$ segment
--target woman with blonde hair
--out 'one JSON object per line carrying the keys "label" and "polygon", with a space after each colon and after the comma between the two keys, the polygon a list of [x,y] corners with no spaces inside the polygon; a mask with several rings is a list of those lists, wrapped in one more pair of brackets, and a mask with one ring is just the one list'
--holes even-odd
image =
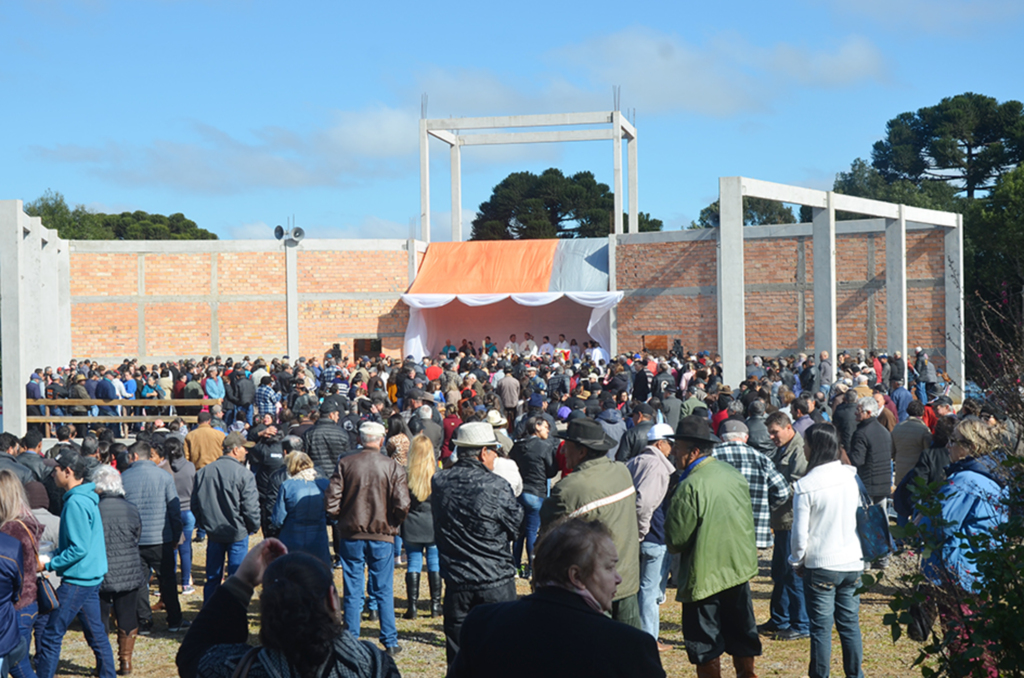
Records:
{"label": "woman with blonde hair", "polygon": [[24,570],[19,600],[14,606],[18,632],[21,636],[26,650],[19,662],[9,667],[11,675],[17,678],[34,677],[35,674],[30,663],[27,648],[30,643],[32,630],[38,610],[36,599],[37,590],[35,573],[38,566],[38,545],[43,528],[32,514],[21,482],[10,470],[2,470],[0,474],[0,532],[16,539],[21,543]]}
{"label": "woman with blonde hair", "polygon": [[433,520],[430,498],[431,492],[431,482],[437,467],[432,442],[423,434],[415,436],[408,452],[407,479],[411,502],[410,510],[401,527],[401,533],[408,560],[406,583],[408,609],[404,615],[404,619],[417,619],[416,601],[419,595],[420,582],[425,551],[431,602],[431,617],[441,617],[441,594],[442,588],[437,548],[435,544]]}
{"label": "woman with blonde hair", "polygon": [[279,531],[278,539],[285,544],[290,552],[304,551],[323,560],[327,564],[331,563],[328,547],[324,495],[329,480],[318,474],[310,457],[302,451],[292,451],[286,458],[288,477],[281,485],[271,517],[271,525]]}

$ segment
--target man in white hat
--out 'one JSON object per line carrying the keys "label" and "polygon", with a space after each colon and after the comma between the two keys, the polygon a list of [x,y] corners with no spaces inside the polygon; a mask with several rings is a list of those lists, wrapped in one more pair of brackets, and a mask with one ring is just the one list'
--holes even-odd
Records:
{"label": "man in white hat", "polygon": [[348,632],[358,640],[364,593],[364,567],[368,567],[372,592],[378,603],[381,628],[380,639],[389,655],[395,656],[402,650],[397,641],[393,594],[394,556],[394,539],[411,506],[405,468],[380,451],[385,433],[384,425],[368,421],[360,425],[361,450],[339,458],[325,495],[326,510],[329,517],[336,518],[341,540],[340,553],[342,563],[344,587],[343,611]]}
{"label": "man in white hat", "polygon": [[636,492],[635,497],[640,547],[640,587],[637,598],[643,630],[652,635],[658,643],[659,652],[671,648],[658,640],[660,629],[659,602],[665,595],[669,562],[664,532],[665,514],[674,484],[671,479],[676,470],[674,464],[669,458],[673,444],[671,439],[675,431],[669,424],[654,424],[646,433],[647,445],[642,452],[628,461],[626,465],[631,474]]}
{"label": "man in white hat", "polygon": [[433,478],[431,498],[436,542],[446,585],[443,605],[447,661],[450,666],[457,655],[462,624],[471,609],[481,604],[516,600],[515,575],[509,544],[517,536],[524,513],[507,481],[493,473],[499,445],[491,424],[486,422],[470,422],[458,427],[450,443],[456,449],[458,460],[451,469],[437,472]]}

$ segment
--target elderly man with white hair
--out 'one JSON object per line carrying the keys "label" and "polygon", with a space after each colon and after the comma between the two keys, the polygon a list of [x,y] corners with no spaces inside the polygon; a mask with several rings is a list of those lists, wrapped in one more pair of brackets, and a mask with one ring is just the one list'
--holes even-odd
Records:
{"label": "elderly man with white hair", "polygon": [[348,632],[358,640],[363,605],[364,567],[368,567],[372,593],[377,601],[380,617],[380,641],[392,657],[402,651],[397,640],[393,595],[394,555],[394,539],[411,505],[405,469],[391,458],[380,453],[386,430],[380,423],[364,421],[359,430],[361,447],[357,452],[339,458],[325,495],[326,513],[337,520],[341,539],[341,555],[344,586],[344,617]]}
{"label": "elderly man with white hair", "polygon": [[848,455],[850,463],[855,467],[860,478],[873,502],[884,506],[891,495],[892,487],[892,461],[894,454],[892,436],[877,418],[880,406],[873,396],[858,398],[856,402],[858,423],[853,435]]}

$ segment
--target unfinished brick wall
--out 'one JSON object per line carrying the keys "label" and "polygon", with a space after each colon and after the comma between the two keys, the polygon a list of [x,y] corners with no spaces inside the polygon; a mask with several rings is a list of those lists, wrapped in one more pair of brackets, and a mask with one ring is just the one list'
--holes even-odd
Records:
{"label": "unfinished brick wall", "polygon": [[[616,249],[616,282],[626,295],[617,312],[619,350],[639,350],[644,335],[669,335],[669,346],[678,337],[685,349],[717,349],[716,239],[667,242],[619,243]],[[810,236],[745,239],[744,245],[745,322],[748,353],[783,354],[814,351],[813,244]],[[837,310],[837,344],[840,349],[886,349],[886,257],[884,232],[838,235],[836,241]],[[940,229],[907,232],[907,263],[908,348],[918,345],[928,348],[941,366],[945,345],[944,235]]]}
{"label": "unfinished brick wall", "polygon": [[[254,251],[240,251],[236,243],[202,242],[182,244],[141,243],[73,243],[71,258],[72,344],[74,354],[112,361],[128,357],[160,358],[214,354],[239,356],[247,354],[283,355],[288,352],[288,301],[287,256],[283,248],[254,242]],[[308,250],[298,247],[295,254],[299,349],[301,355],[321,355],[336,343],[349,352],[355,338],[380,339],[384,352],[400,355],[409,310],[398,298],[409,286],[409,259],[404,242],[385,243],[382,249],[352,249],[342,240],[334,248],[321,242]]]}

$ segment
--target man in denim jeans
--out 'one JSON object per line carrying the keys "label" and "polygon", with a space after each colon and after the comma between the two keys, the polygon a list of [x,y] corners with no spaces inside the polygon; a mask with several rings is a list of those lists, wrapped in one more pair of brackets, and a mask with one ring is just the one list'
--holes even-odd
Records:
{"label": "man in denim jeans", "polygon": [[674,487],[673,476],[676,470],[674,464],[669,458],[672,448],[673,428],[667,424],[655,424],[647,433],[648,446],[626,464],[633,478],[636,494],[638,528],[640,539],[640,587],[638,595],[642,629],[654,637],[661,652],[672,648],[658,640],[660,628],[659,609],[660,603],[664,597],[669,566],[664,531],[665,512]]}
{"label": "man in denim jeans", "polygon": [[56,573],[63,578],[57,595],[61,606],[50,615],[47,626],[40,640],[37,661],[37,675],[43,678],[53,678],[57,667],[63,638],[70,624],[76,617],[80,617],[85,628],[87,642],[97,658],[97,668],[100,678],[112,678],[116,675],[112,651],[100,612],[99,588],[107,571],[106,549],[102,522],[98,508],[99,498],[93,483],[84,481],[90,467],[89,462],[70,447],[66,447],[58,454],[53,472],[57,485],[66,491],[61,518],[58,548],[52,559],[45,562],[45,569]]}

